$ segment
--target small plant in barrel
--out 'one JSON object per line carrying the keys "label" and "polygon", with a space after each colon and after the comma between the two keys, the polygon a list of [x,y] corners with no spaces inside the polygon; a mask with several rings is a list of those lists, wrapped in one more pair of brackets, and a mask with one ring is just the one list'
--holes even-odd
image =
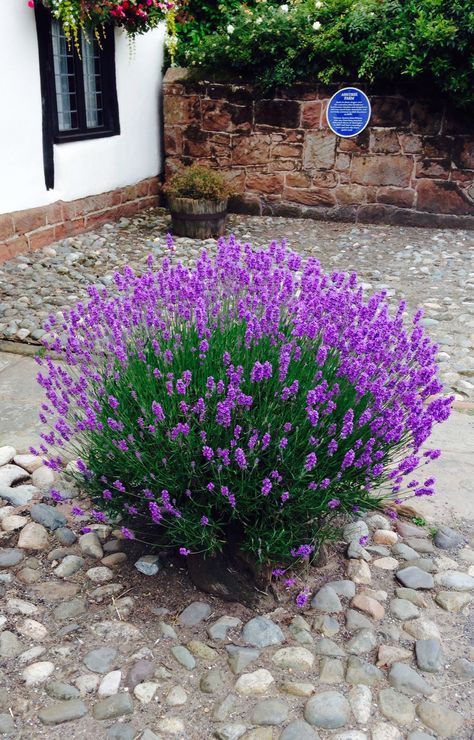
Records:
{"label": "small plant in barrel", "polygon": [[232,190],[225,177],[218,172],[202,166],[192,166],[175,174],[163,185],[163,190],[166,194],[172,220],[172,233],[177,236],[204,239],[214,236],[222,236],[225,232],[228,198],[232,194]]}
{"label": "small plant in barrel", "polygon": [[441,453],[425,446],[434,425],[448,418],[452,399],[441,396],[436,363],[437,348],[424,333],[419,311],[412,321],[406,320],[404,303],[390,309],[383,291],[366,299],[353,274],[324,274],[318,261],[312,257],[303,265],[299,256],[275,241],[265,250],[240,245],[232,238],[219,240],[214,258],[204,251],[192,270],[165,258],[156,271],[150,257],[148,271],[138,276],[129,268],[115,275],[115,289],[90,287],[90,300],[71,309],[58,329],[52,316],[47,329],[62,332],[48,347],[62,356],[62,364],[40,357],[39,381],[46,393],[40,419],[47,427],[39,454],[49,454],[47,465],[60,469],[72,455],[78,459],[76,479],[94,501],[90,516],[122,527],[123,535],[181,552],[211,555],[231,547],[247,553],[262,565],[312,559],[326,539],[335,536],[337,522],[389,502],[389,509],[413,496],[431,496],[435,480],[425,472],[427,464]]}

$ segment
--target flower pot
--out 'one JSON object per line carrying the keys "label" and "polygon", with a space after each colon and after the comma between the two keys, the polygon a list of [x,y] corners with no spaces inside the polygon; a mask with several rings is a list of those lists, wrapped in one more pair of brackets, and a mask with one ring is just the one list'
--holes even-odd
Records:
{"label": "flower pot", "polygon": [[216,236],[222,236],[225,232],[228,198],[219,201],[199,200],[178,197],[168,194],[168,205],[172,219],[172,234],[179,236],[200,239],[204,239]]}

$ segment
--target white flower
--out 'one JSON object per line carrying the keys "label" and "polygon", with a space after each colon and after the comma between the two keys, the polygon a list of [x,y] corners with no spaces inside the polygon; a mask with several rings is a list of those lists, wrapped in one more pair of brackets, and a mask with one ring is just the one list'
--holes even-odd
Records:
{"label": "white flower", "polygon": [[263,20],[261,17],[257,17],[256,21],[254,22],[258,25],[260,25],[263,21]]}
{"label": "white flower", "polygon": [[227,27],[227,33],[231,35],[234,32],[235,28],[232,24],[229,24]]}
{"label": "white flower", "polygon": [[316,0],[316,1],[314,5],[315,8],[318,9],[322,7],[322,3],[321,0]]}
{"label": "white flower", "polygon": [[289,9],[289,6],[286,4],[284,4],[280,6],[280,10],[285,13],[287,13]]}
{"label": "white flower", "polygon": [[319,21],[315,21],[312,25],[312,28],[317,31],[318,30],[321,28],[321,23]]}

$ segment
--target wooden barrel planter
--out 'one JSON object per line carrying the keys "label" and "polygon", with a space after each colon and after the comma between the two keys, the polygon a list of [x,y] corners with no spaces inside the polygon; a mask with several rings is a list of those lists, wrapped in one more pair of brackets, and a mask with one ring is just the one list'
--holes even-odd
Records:
{"label": "wooden barrel planter", "polygon": [[172,219],[172,233],[177,236],[199,239],[221,236],[225,233],[228,198],[219,201],[201,200],[178,197],[168,194],[168,205]]}

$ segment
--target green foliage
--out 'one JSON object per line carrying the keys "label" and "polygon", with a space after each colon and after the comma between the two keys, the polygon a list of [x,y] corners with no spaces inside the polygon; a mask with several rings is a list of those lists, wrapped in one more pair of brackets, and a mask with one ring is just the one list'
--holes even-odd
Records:
{"label": "green foliage", "polygon": [[164,192],[177,197],[188,198],[196,200],[203,199],[213,201],[220,201],[230,196],[232,191],[225,178],[220,173],[201,166],[192,166],[174,175],[170,179],[163,187]]}
{"label": "green foliage", "polygon": [[[179,42],[177,60],[178,64],[186,65],[185,51],[188,47],[199,45],[203,38],[212,33],[222,25],[224,19],[238,11],[240,4],[240,0],[206,0],[202,2],[198,0],[181,0],[177,13],[177,31]],[[251,8],[257,5],[260,0],[249,0],[246,5]]]}
{"label": "green foliage", "polygon": [[263,0],[253,6],[240,5],[236,11],[230,1],[222,7],[220,21],[214,15],[180,51],[180,63],[200,69],[217,77],[222,69],[228,75],[256,82],[263,89],[310,80],[326,83],[342,81],[391,82],[415,81],[426,90],[431,89],[456,99],[459,105],[474,105],[474,5],[471,0],[323,0],[296,0],[288,5],[274,5]]}
{"label": "green foliage", "polygon": [[426,520],[422,517],[414,516],[412,519],[413,524],[420,526],[426,526],[427,524]]}
{"label": "green foliage", "polygon": [[[195,327],[186,328],[179,334],[180,344],[172,336],[158,357],[150,341],[144,349],[142,360],[133,356],[117,377],[105,380],[105,397],[117,399],[124,439],[137,438],[137,415],[151,408],[156,395],[156,381],[150,383],[150,376],[170,377],[166,351],[173,351],[173,374],[176,379],[192,370],[192,379],[185,396],[174,393],[159,396],[166,424],[156,422],[152,434],[141,434],[140,461],[128,451],[118,452],[114,443],[115,433],[107,424],[114,411],[105,403],[98,417],[103,426],[102,432],[89,432],[87,466],[110,480],[120,478],[126,485],[127,493],[116,491],[110,500],[101,501],[103,485],[98,475],[86,482],[81,481],[112,520],[124,512],[124,503],[136,503],[143,470],[153,472],[153,489],[170,491],[179,501],[180,517],[171,517],[163,529],[159,545],[185,545],[194,551],[217,552],[232,538],[261,562],[287,560],[291,548],[316,538],[321,542],[334,535],[333,518],[342,511],[350,512],[355,505],[362,511],[376,507],[382,495],[365,489],[366,471],[353,467],[337,477],[345,453],[350,450],[359,431],[340,440],[338,454],[319,462],[318,475],[338,482],[331,489],[314,496],[307,486],[317,473],[305,466],[308,451],[307,436],[315,434],[322,440],[327,435],[328,417],[323,417],[318,427],[311,427],[305,403],[299,402],[314,386],[314,355],[320,343],[306,345],[298,362],[292,361],[284,385],[288,387],[299,381],[298,396],[282,404],[279,373],[256,385],[249,380],[255,363],[264,356],[276,369],[280,363],[281,342],[292,342],[292,326],[282,321],[278,343],[270,336],[263,336],[257,345],[246,346],[247,323],[228,320],[213,336],[211,347],[206,355],[196,352],[201,340]],[[242,406],[235,419],[240,424],[227,427],[218,422],[223,396],[213,391],[205,393],[206,380],[222,377],[222,356],[231,347],[233,367],[242,368],[243,391],[255,394],[255,402],[249,407]],[[354,408],[355,419],[359,417],[374,401],[369,393],[359,398],[352,382],[338,375],[340,361],[337,351],[331,351],[322,369],[322,383],[338,381],[340,390],[332,417],[341,421],[348,409]],[[169,429],[178,429],[183,418],[182,399],[191,407],[206,396],[206,433],[204,437],[196,420],[186,437],[170,435]],[[233,446],[242,444],[245,451],[246,465],[215,465],[220,447],[234,455]],[[266,430],[269,438],[268,448],[260,443],[250,450],[245,441],[253,430]],[[208,461],[203,457],[204,444],[215,451],[215,459]],[[261,495],[262,479],[270,484],[270,495]],[[288,447],[283,449],[282,438],[290,427]],[[291,485],[289,499],[285,504],[285,482]],[[205,527],[200,523],[203,515],[208,521]],[[134,389],[134,402],[130,397],[130,389]],[[331,509],[331,499],[337,508]],[[385,445],[388,456],[390,445]]]}

